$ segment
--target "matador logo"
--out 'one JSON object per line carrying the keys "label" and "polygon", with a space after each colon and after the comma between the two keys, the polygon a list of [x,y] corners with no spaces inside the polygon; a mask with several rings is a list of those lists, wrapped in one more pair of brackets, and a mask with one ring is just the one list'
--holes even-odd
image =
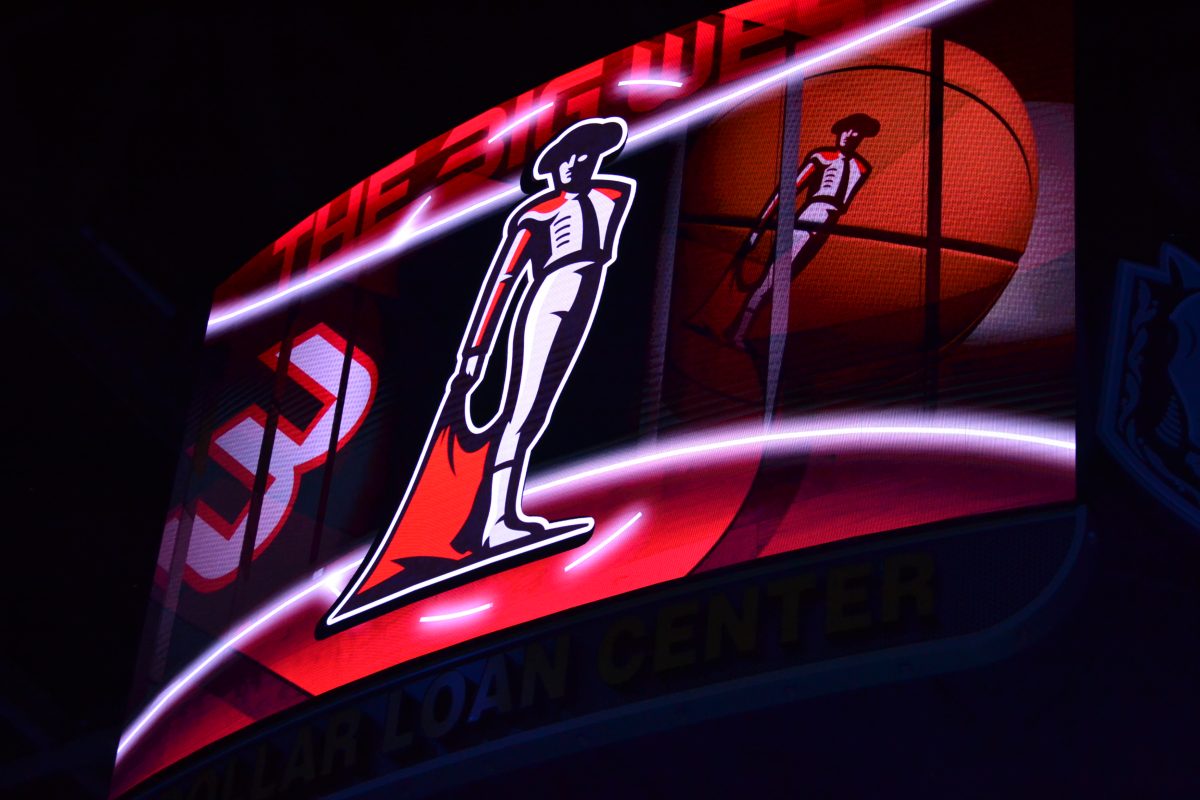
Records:
{"label": "matador logo", "polygon": [[[871,166],[857,150],[863,139],[878,136],[881,126],[877,119],[863,113],[856,113],[836,121],[830,132],[837,138],[835,144],[814,150],[806,156],[796,177],[797,203],[791,249],[791,280],[795,279],[823,248],[834,227],[870,176]],[[686,324],[697,332],[740,349],[747,349],[746,333],[773,288],[775,255],[769,255],[757,274],[750,266],[751,256],[768,230],[779,221],[781,191],[777,188],[758,215],[752,228],[737,251],[724,277],[701,308]]]}
{"label": "matador logo", "polygon": [[[317,630],[323,636],[413,601],[522,563],[581,545],[590,537],[594,520],[584,517],[552,521],[528,514],[522,508],[523,486],[532,451],[546,428],[590,330],[602,295],[607,269],[617,258],[620,235],[635,193],[635,180],[599,171],[606,159],[614,159],[624,145],[628,128],[621,118],[587,119],[572,125],[542,149],[532,167],[532,176],[548,186],[513,210],[480,290],[437,414],[395,515]],[[503,396],[495,416],[481,425],[472,418],[471,398],[488,370],[503,370]],[[497,333],[511,314],[507,348],[497,354]]]}

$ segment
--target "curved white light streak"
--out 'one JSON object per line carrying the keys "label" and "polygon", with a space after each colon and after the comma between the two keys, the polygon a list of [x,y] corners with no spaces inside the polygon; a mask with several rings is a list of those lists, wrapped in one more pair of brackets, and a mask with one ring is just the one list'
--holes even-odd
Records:
{"label": "curved white light streak", "polygon": [[432,199],[432,194],[427,194],[422,200],[416,209],[407,218],[403,223],[389,239],[389,242],[397,246],[401,246],[412,237],[412,229],[415,224],[418,217]]}
{"label": "curved white light streak", "polygon": [[491,144],[502,138],[512,131],[556,105],[554,101],[550,101],[516,120],[503,128],[486,142]]}
{"label": "curved white light streak", "polygon": [[564,571],[569,571],[593,556],[608,545],[631,527],[643,516],[643,512],[639,511],[616,531],[607,537],[593,548],[581,555],[581,556],[564,567]]}
{"label": "curved white light streak", "polygon": [[664,79],[642,78],[640,79],[626,79],[618,82],[618,87],[631,86],[642,86],[665,87],[682,88],[683,83],[680,81]]}
{"label": "curved white light streak", "polygon": [[[1074,438],[1060,438],[1050,434],[1067,435],[1065,427],[996,415],[978,414],[908,414],[907,418],[944,418],[957,424],[895,424],[894,420],[905,419],[905,414],[878,415],[882,421],[853,423],[845,417],[817,420],[809,426],[740,435],[738,430],[702,433],[688,438],[715,437],[710,441],[673,446],[640,456],[614,459],[598,467],[575,471],[525,488],[526,496],[672,459],[730,451],[772,443],[800,443],[841,438],[865,440],[870,444],[888,448],[903,444],[914,448],[936,442],[956,441],[987,446],[1017,444],[1042,448],[1053,454],[1074,455],[1076,448]],[[216,662],[268,622],[312,593],[325,587],[338,596],[348,577],[365,556],[365,551],[348,557],[333,571],[284,599],[221,641],[207,654],[171,683],[138,717],[122,736],[117,749],[117,760],[159,714],[187,688],[211,669]],[[626,525],[591,551],[587,557],[604,547],[640,518],[639,512]],[[458,614],[476,613],[486,609],[479,607]],[[1030,433],[1022,431],[1039,428],[1042,433]],[[860,414],[857,419],[870,418],[870,414]],[[421,620],[435,621],[433,616]]]}
{"label": "curved white light streak", "polygon": [[459,611],[419,617],[419,622],[424,623],[439,622],[457,619],[483,612],[492,608],[494,603],[488,602],[475,607]]}
{"label": "curved white light streak", "polygon": [[[449,225],[508,199],[512,196],[521,194],[520,186],[512,186],[507,189],[445,215],[420,228],[405,231],[401,225],[401,231],[386,238],[382,244],[361,253],[355,254],[329,268],[279,290],[266,293],[246,305],[238,307],[210,318],[207,327],[208,334],[234,320],[310,288],[350,269],[363,265],[381,255],[399,252],[406,248],[413,242],[444,226]],[[418,210],[428,203],[427,197]]]}
{"label": "curved white light streak", "polygon": [[467,217],[473,216],[478,212],[507,199],[513,196],[522,194],[521,186],[514,185],[495,194],[453,212],[411,232],[405,243],[425,236],[431,232]]}
{"label": "curved white light streak", "polygon": [[769,432],[678,447],[618,461],[602,466],[571,473],[563,477],[543,482],[525,490],[527,496],[598,477],[659,462],[781,442],[800,442],[842,438],[881,438],[879,444],[893,448],[897,440],[916,440],[915,444],[928,443],[930,439],[1020,443],[1075,453],[1075,441],[1008,431],[929,425],[862,425]]}
{"label": "curved white light streak", "polygon": [[218,660],[233,650],[237,645],[278,615],[318,590],[331,588],[331,581],[347,579],[366,553],[331,574],[316,581],[286,598],[238,629],[235,633],[223,639],[207,654],[168,685],[123,734],[117,746],[117,761],[123,753],[141,734],[149,723],[163,711],[165,707],[214,666]]}
{"label": "curved white light streak", "polygon": [[300,281],[291,283],[283,289],[273,292],[227,312],[210,317],[207,326],[207,333],[233,320],[285,299],[319,283],[323,282],[351,268],[372,260],[377,256],[397,249],[398,245],[389,239],[384,244],[353,256],[331,268],[312,275]]}
{"label": "curved white light streak", "polygon": [[240,306],[230,311],[211,316],[207,324],[207,332],[211,332],[215,329],[233,320],[280,301],[353,268],[365,264],[378,256],[401,248],[422,231],[411,232],[411,225],[432,199],[432,195],[426,195],[417,207],[404,221],[395,232],[386,238],[382,244],[363,252],[352,254],[343,261],[276,291],[266,293],[245,305]]}
{"label": "curved white light streak", "polygon": [[[828,49],[789,64],[759,79],[747,83],[733,84],[712,98],[659,121],[652,119],[631,125],[626,147],[632,152],[638,143],[649,144],[649,138],[701,115],[712,112],[730,102],[747,97],[807,70],[869,44],[914,23],[931,21],[935,16],[953,6],[966,7],[980,0],[940,0],[903,17],[864,31],[859,35]],[[394,235],[385,239],[384,244],[350,256],[346,260],[328,269],[313,274],[283,289],[263,292],[244,305],[210,316],[207,329],[209,334],[233,321],[313,287],[351,268],[360,266],[381,256],[398,253],[429,233],[469,218],[521,192],[520,184],[513,182],[509,187],[458,210],[453,211],[404,237]],[[507,127],[488,143],[507,132]],[[535,112],[545,111],[544,105]]]}
{"label": "curved white light streak", "polygon": [[939,0],[939,1],[879,26],[871,28],[844,42],[813,55],[804,57],[757,80],[735,86],[730,90],[667,119],[630,133],[628,142],[633,143],[680,124],[694,117],[708,113],[728,103],[754,94],[766,88],[800,74],[816,66],[858,49],[917,22],[927,22],[944,10],[956,5],[963,6],[969,5],[979,0]]}

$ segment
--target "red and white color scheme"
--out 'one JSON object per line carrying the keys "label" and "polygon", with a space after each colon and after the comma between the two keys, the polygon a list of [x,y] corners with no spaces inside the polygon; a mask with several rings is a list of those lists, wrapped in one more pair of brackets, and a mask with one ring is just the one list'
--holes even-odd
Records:
{"label": "red and white color scheme", "polygon": [[[521,504],[531,451],[544,432],[594,321],[610,266],[617,258],[622,228],[637,189],[634,181],[598,170],[623,147],[628,129],[622,118],[586,119],[571,126],[547,145],[533,165],[533,175],[548,185],[512,212],[479,294],[436,418],[399,509],[345,593],[332,608],[320,632],[358,622],[412,600],[552,552],[580,545],[590,535],[595,520],[583,516],[552,522],[526,513]],[[471,397],[489,367],[503,370],[503,396],[495,418],[479,428],[471,417]],[[512,318],[505,361],[494,367],[499,327],[511,310]]]}
{"label": "red and white color scheme", "polygon": [[205,343],[204,374],[182,454],[127,725],[118,749],[114,788],[120,794],[227,738],[343,687],[342,697],[466,651],[479,636],[500,647],[539,619],[574,624],[570,611],[718,569],[733,577],[754,560],[807,550],[941,522],[1070,503],[1074,499],[1073,174],[1072,100],[1038,81],[1072,73],[1070,58],[1029,43],[1006,4],[953,0],[753,0],[591,62],[479,114],[367,177],[283,233],[217,290]]}
{"label": "red and white color scheme", "polygon": [[[321,404],[319,410],[303,430],[280,414],[270,455],[252,557],[256,557],[269,545],[286,522],[296,500],[303,475],[326,463],[347,346],[346,341],[324,325],[318,325],[300,336],[293,343],[286,374]],[[252,500],[248,500],[234,519],[226,519],[202,498],[196,499],[185,562],[184,580],[196,590],[212,591],[223,587],[235,578],[242,552]],[[253,404],[222,425],[213,435],[207,455],[249,490],[253,488],[263,447],[268,412]],[[350,361],[336,449],[343,447],[361,426],[373,401],[378,382],[374,361],[357,349]],[[180,527],[187,515],[181,507],[169,514],[158,559],[161,579],[170,570]],[[274,372],[281,352],[279,343],[260,355],[259,360]]]}

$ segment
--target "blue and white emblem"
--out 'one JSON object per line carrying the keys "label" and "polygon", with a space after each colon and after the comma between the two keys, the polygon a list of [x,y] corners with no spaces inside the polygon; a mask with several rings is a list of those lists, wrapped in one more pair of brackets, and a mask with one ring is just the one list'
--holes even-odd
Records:
{"label": "blue and white emblem", "polygon": [[1121,261],[1116,287],[1111,342],[1100,422],[1100,435],[1114,455],[1158,499],[1193,525],[1200,528],[1200,263],[1171,245],[1162,245],[1158,267]]}

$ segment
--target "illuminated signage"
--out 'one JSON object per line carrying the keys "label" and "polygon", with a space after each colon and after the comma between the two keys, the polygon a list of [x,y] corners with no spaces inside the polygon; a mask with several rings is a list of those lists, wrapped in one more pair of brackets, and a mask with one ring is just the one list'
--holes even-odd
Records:
{"label": "illuminated signage", "polygon": [[[553,699],[572,720],[620,703],[614,686],[631,696],[703,685],[705,664],[730,659],[729,676],[779,669],[817,692],[820,659],[882,663],[892,647],[1007,640],[1002,617],[1036,605],[1078,553],[1074,500],[1074,107],[1036,81],[1072,74],[1068,57],[1022,46],[1010,33],[1024,25],[999,2],[845,2],[749,2],[592,62],[476,116],[354,185],[280,236],[217,290],[208,326],[203,369],[163,538],[131,718],[118,746],[115,791],[144,790],[202,763],[205,773],[178,786],[258,786],[284,796],[336,772],[388,748],[419,761],[424,740],[450,749],[544,724],[532,710]],[[970,591],[1002,593],[1013,571],[1031,577],[984,615]],[[260,763],[228,747],[271,740]],[[576,699],[554,695],[565,675],[586,687]],[[270,728],[321,713],[317,728]]]}

